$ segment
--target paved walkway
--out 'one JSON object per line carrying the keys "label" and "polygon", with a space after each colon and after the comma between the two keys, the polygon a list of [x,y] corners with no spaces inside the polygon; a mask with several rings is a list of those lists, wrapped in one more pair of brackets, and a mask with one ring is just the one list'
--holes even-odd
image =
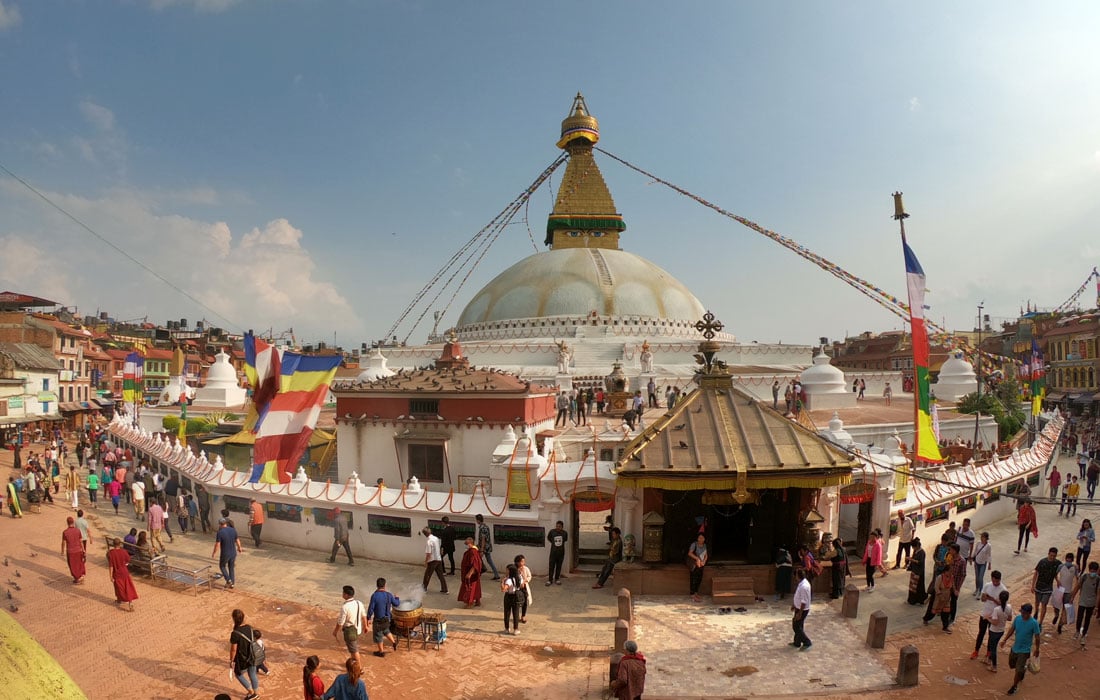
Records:
{"label": "paved walkway", "polygon": [[[140,580],[136,613],[116,610],[103,558],[103,534],[120,535],[136,524],[132,515],[115,515],[109,507],[89,512],[95,538],[86,586],[72,586],[59,550],[58,538],[69,510],[60,504],[18,520],[0,519],[0,555],[10,557],[10,569],[2,569],[19,610],[14,616],[59,661],[91,698],[132,698],[137,687],[143,697],[207,700],[219,691],[241,697],[240,688],[228,678],[225,662],[230,610],[239,606],[268,639],[273,676],[262,679],[265,698],[296,698],[302,660],[309,653],[322,657],[324,679],[332,680],[345,653],[331,635],[340,586],[349,583],[368,595],[377,576],[385,576],[399,593],[421,581],[420,567],[366,560],[328,565],[326,554],[273,545],[255,551],[246,539],[236,589],[193,594]],[[888,688],[897,658],[893,639],[918,637],[916,644],[940,645],[947,636],[919,624],[920,611],[905,604],[906,577],[897,572],[880,581],[875,593],[862,599],[857,621],[841,620],[837,604],[817,600],[806,628],[816,644],[803,654],[788,647],[790,629],[787,605],[756,604],[747,615],[718,615],[714,606],[691,604],[686,596],[638,598],[636,635],[651,663],[646,698],[830,694]],[[450,596],[427,592],[425,608],[447,614],[450,638],[441,650],[404,649],[383,659],[363,657],[371,698],[603,698],[615,608],[614,585],[595,592],[587,575],[575,575],[562,586],[547,587],[536,578],[533,604],[521,637],[501,636],[500,590],[486,576],[484,607],[467,611],[456,604],[454,578]],[[1027,573],[1049,545],[1068,547],[1085,510],[1100,515],[1096,505],[1086,505],[1073,520],[1056,519],[1057,508],[1039,506],[1040,541],[1027,556],[1014,557],[1015,527],[1011,522],[991,527],[995,564],[1009,580]],[[177,534],[168,554],[181,562],[211,563],[212,535]],[[868,614],[882,608],[891,619],[887,651],[873,653],[862,646]],[[976,601],[963,598],[960,615],[977,610]],[[0,452],[0,475],[10,463],[10,452]]]}
{"label": "paved walkway", "polygon": [[789,602],[755,604],[748,613],[719,614],[717,606],[692,604],[689,600],[670,602],[664,597],[648,597],[636,601],[636,637],[648,660],[647,695],[677,697],[685,695],[708,697],[755,695],[800,695],[827,692],[855,692],[894,687],[893,674],[866,646],[853,627],[834,610],[822,605],[810,612],[805,629],[815,644],[804,653],[787,645],[793,640]]}
{"label": "paved walkway", "polygon": [[[1040,536],[1032,539],[1028,552],[1014,555],[1018,532],[1014,517],[1001,520],[975,532],[989,531],[992,550],[992,562],[985,575],[985,582],[989,583],[989,572],[995,569],[1000,570],[1006,582],[1033,570],[1037,562],[1044,557],[1050,547],[1057,547],[1062,555],[1067,551],[1076,551],[1076,535],[1084,518],[1091,518],[1094,523],[1100,523],[1100,500],[1090,503],[1086,500],[1078,506],[1076,517],[1058,517],[1058,506],[1035,505]],[[855,622],[857,628],[865,630],[870,614],[879,609],[889,616],[889,633],[901,632],[922,626],[921,618],[926,608],[911,606],[906,603],[909,575],[903,570],[890,571],[889,576],[877,579],[875,591],[870,594],[862,592],[865,582],[861,566],[853,558],[852,569],[853,577],[848,580],[862,589],[859,612]],[[960,595],[959,615],[979,611],[980,604],[973,596],[975,583],[973,567],[969,567],[963,590],[971,595]],[[1064,456],[1058,458],[1059,469],[1064,473],[1066,468],[1071,467],[1076,475],[1076,463],[1072,457]],[[924,542],[929,561],[926,565],[926,576],[931,574],[931,553],[936,543]],[[1021,600],[1022,591],[1010,591],[1013,595],[1012,604],[1017,607],[1025,601]],[[894,562],[897,543],[896,539],[890,541],[889,562]],[[962,518],[953,515],[952,519],[961,525]],[[942,530],[948,529],[945,521]]]}

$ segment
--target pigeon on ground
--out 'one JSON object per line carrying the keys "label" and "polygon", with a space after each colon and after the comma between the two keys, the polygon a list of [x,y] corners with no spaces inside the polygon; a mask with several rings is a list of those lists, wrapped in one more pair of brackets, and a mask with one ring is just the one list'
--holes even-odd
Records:
{"label": "pigeon on ground", "polygon": [[687,424],[683,423],[682,424],[676,425],[673,429],[678,431],[679,430],[683,430]]}
{"label": "pigeon on ground", "polygon": [[687,443],[683,441],[679,441],[679,447],[683,449],[687,449],[689,447],[688,443]]}
{"label": "pigeon on ground", "polygon": [[14,613],[17,613],[19,609],[16,605],[12,604],[10,605],[9,606],[9,610]]}

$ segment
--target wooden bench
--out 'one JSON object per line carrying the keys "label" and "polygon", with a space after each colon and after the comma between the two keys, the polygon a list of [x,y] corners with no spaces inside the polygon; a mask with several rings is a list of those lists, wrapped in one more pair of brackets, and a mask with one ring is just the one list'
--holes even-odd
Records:
{"label": "wooden bench", "polygon": [[752,578],[745,576],[718,576],[713,578],[711,582],[712,590],[712,596],[716,601],[728,604],[743,605],[751,604],[756,602]]}
{"label": "wooden bench", "polygon": [[139,547],[125,542],[122,537],[107,537],[106,542],[108,549],[113,546],[116,541],[121,544],[122,548],[130,554],[128,569],[133,573],[152,578],[152,568],[167,558],[165,555],[155,556],[150,546]]}
{"label": "wooden bench", "polygon": [[160,579],[189,586],[198,594],[199,587],[204,585],[211,591],[213,578],[211,571],[212,566],[208,564],[195,567],[189,567],[170,564],[166,555],[161,555],[152,559],[150,563],[151,575],[154,579]]}

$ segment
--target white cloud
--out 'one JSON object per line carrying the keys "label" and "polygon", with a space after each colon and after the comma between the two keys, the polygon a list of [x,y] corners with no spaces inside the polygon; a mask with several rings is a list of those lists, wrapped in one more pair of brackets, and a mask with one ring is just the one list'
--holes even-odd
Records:
{"label": "white cloud", "polygon": [[908,103],[910,111],[916,111],[920,110],[922,106],[921,102],[919,98],[914,96],[910,99]]}
{"label": "white cloud", "polygon": [[4,0],[0,0],[0,31],[18,26],[21,22],[21,14],[18,7],[13,4],[5,5]]}
{"label": "white cloud", "polygon": [[223,12],[229,9],[240,2],[240,0],[150,0],[150,6],[155,10],[164,10],[174,6],[193,7],[196,11],[211,14]]}
{"label": "white cloud", "polygon": [[124,131],[118,127],[116,116],[111,109],[92,100],[86,99],[78,103],[79,112],[92,129],[92,133],[85,136],[75,136],[72,143],[85,161],[99,165],[110,165],[120,176],[125,173],[129,146]]}
{"label": "white cloud", "polygon": [[33,236],[27,236],[14,233],[6,235],[0,234],[0,249],[5,253],[0,258],[0,279],[5,280],[4,284],[13,291],[22,291],[63,303],[73,297],[68,282],[69,278],[51,262],[54,256],[50,252],[35,245]]}
{"label": "white cloud", "polygon": [[89,123],[100,131],[110,131],[114,130],[115,124],[115,117],[113,112],[108,108],[89,100],[84,100],[79,103],[80,112]]}
{"label": "white cloud", "polygon": [[[279,217],[236,238],[227,222],[208,221],[161,211],[162,203],[178,201],[177,193],[116,190],[94,199],[64,193],[44,192],[49,198],[126,253],[119,252],[42,204],[26,191],[0,187],[0,208],[5,196],[21,199],[20,207],[39,211],[34,224],[15,231],[0,223],[0,277],[17,289],[88,309],[101,308],[121,318],[148,316],[154,319],[205,317],[216,325],[262,328],[294,328],[301,338],[330,338],[333,330],[345,337],[364,337],[363,323],[353,306],[330,282],[320,277],[303,231]],[[168,284],[150,275],[126,256],[133,256],[167,280]],[[179,287],[207,307],[200,306],[172,287]]]}

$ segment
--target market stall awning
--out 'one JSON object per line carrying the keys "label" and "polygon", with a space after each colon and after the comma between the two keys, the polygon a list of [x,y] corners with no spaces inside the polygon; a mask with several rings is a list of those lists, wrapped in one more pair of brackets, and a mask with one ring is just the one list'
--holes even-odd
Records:
{"label": "market stall awning", "polygon": [[84,410],[80,403],[74,402],[68,402],[64,403],[58,403],[58,410],[63,413],[67,413],[78,412]]}
{"label": "market stall awning", "polygon": [[1051,392],[1045,396],[1045,400],[1058,402],[1065,398],[1065,394],[1061,392]]}
{"label": "market stall awning", "polygon": [[1095,400],[1095,394],[1087,392],[1076,396],[1071,401],[1076,404],[1086,404],[1090,403]]}

